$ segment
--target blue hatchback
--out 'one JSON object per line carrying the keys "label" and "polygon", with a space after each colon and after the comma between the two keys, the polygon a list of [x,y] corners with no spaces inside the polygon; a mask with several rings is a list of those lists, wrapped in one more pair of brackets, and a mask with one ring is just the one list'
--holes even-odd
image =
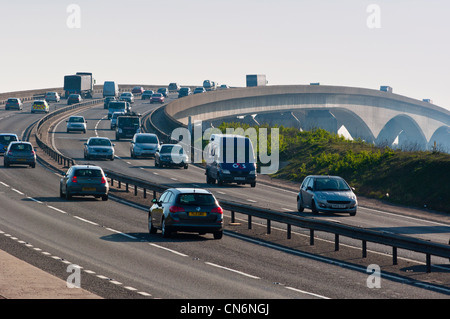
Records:
{"label": "blue hatchback", "polygon": [[15,141],[19,141],[19,139],[17,135],[16,134],[8,133],[1,133],[0,136],[0,154],[3,155],[11,142]]}

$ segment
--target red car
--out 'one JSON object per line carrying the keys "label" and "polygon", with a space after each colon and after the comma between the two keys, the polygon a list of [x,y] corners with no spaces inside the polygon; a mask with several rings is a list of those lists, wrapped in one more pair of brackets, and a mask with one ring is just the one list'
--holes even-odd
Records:
{"label": "red car", "polygon": [[160,93],[156,93],[152,95],[150,99],[150,103],[155,103],[153,102],[160,103],[164,103],[165,99],[164,95]]}
{"label": "red car", "polygon": [[132,93],[135,94],[142,94],[144,92],[144,88],[140,86],[136,86],[132,89]]}

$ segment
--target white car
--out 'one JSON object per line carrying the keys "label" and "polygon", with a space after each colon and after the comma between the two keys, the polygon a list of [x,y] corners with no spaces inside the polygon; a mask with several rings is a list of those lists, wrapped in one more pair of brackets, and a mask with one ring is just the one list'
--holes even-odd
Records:
{"label": "white car", "polygon": [[56,92],[47,92],[45,96],[45,100],[48,102],[60,102],[60,97],[58,93]]}
{"label": "white car", "polygon": [[68,134],[71,131],[80,131],[84,133],[86,133],[86,124],[87,122],[83,116],[70,116],[68,120],[66,121],[67,125],[67,127],[66,129]]}

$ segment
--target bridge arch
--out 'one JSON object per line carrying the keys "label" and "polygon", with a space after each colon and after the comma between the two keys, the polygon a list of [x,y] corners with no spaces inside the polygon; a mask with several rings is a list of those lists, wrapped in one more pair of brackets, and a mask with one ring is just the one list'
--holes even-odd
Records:
{"label": "bridge arch", "polygon": [[428,146],[429,149],[433,149],[436,144],[436,149],[439,151],[450,153],[450,127],[448,126],[442,126],[436,130],[432,136],[429,141]]}
{"label": "bridge arch", "polygon": [[427,140],[423,132],[415,120],[406,114],[400,114],[389,120],[384,126],[378,135],[375,141],[375,145],[394,147],[411,150],[425,150],[427,147]]}

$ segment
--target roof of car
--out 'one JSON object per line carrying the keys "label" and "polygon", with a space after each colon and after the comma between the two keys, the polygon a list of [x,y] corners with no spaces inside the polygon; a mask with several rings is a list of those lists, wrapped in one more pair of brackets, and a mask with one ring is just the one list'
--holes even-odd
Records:
{"label": "roof of car", "polygon": [[168,190],[170,190],[174,192],[185,194],[188,193],[197,193],[208,194],[212,194],[209,190],[200,188],[172,188]]}
{"label": "roof of car", "polygon": [[76,165],[70,166],[75,169],[86,169],[90,168],[103,170],[102,169],[100,166],[87,164],[80,164]]}
{"label": "roof of car", "polygon": [[17,138],[17,134],[11,133],[0,133],[1,136],[16,136]]}

